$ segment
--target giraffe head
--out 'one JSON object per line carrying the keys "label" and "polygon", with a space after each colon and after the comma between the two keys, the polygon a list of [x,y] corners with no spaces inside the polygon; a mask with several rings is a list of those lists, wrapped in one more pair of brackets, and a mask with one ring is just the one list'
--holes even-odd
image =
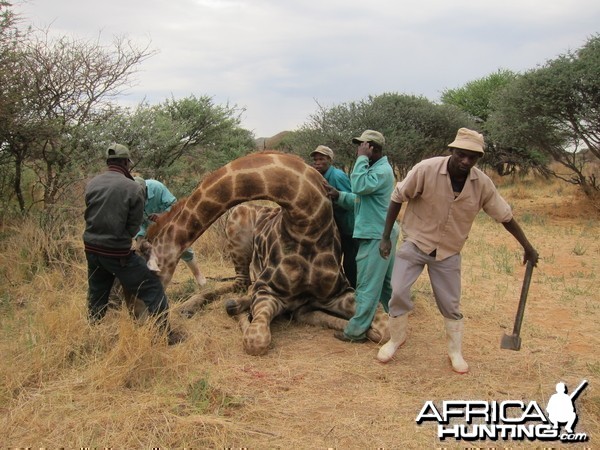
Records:
{"label": "giraffe head", "polygon": [[142,244],[142,252],[148,263],[150,270],[157,272],[164,286],[168,285],[173,275],[175,268],[182,253],[186,247],[179,244],[188,237],[188,230],[177,225],[175,218],[185,210],[187,198],[183,198],[173,205],[170,210],[159,216],[156,222],[151,225],[148,229],[146,242]]}

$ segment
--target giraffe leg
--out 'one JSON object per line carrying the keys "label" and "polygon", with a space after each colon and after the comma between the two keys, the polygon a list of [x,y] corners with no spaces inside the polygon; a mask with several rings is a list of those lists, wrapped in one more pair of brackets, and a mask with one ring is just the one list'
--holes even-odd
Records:
{"label": "giraffe leg", "polygon": [[245,312],[249,312],[251,307],[252,302],[252,298],[248,295],[247,296],[243,296],[235,299],[231,299],[227,300],[225,305],[226,309],[228,315],[233,317],[241,314]]}
{"label": "giraffe leg", "polygon": [[251,321],[244,331],[243,340],[244,351],[249,354],[255,356],[265,354],[268,350],[271,340],[271,334],[270,325],[273,318],[282,313],[284,308],[280,301],[268,290],[264,289],[256,292],[253,298],[252,307],[252,314]]}
{"label": "giraffe leg", "polygon": [[384,343],[390,340],[390,336],[388,324],[388,316],[385,312],[381,306],[378,306],[376,313],[369,329],[367,332],[367,337],[372,341],[379,343]]}
{"label": "giraffe leg", "polygon": [[251,283],[250,279],[250,275],[249,264],[245,264],[235,263],[234,265],[235,271],[235,279],[234,292],[242,293],[246,293]]}
{"label": "giraffe leg", "polygon": [[233,291],[234,287],[234,283],[228,283],[210,291],[193,295],[187,300],[171,308],[173,311],[181,315],[189,318],[199,311],[203,306],[214,301],[220,297],[220,296]]}
{"label": "giraffe leg", "polygon": [[[334,316],[342,317],[349,320],[355,313],[355,298],[354,291],[348,290],[341,295],[333,298],[326,302],[318,306]],[[381,307],[378,307],[370,327],[366,334],[369,340],[379,343],[389,340],[389,332],[387,324],[387,316]]]}
{"label": "giraffe leg", "polygon": [[[315,326],[324,327],[336,330],[343,331],[348,323],[347,319],[340,318],[319,310],[313,310],[306,308],[295,312],[294,317],[298,322]],[[387,329],[385,321],[387,316],[381,311],[374,319],[370,329],[366,333],[369,340],[380,343],[390,339],[386,337]]]}
{"label": "giraffe leg", "polygon": [[343,318],[337,317],[320,310],[316,310],[309,307],[297,309],[294,313],[294,318],[297,322],[315,326],[329,328],[335,330],[342,330],[346,327],[348,320]]}
{"label": "giraffe leg", "polygon": [[235,291],[245,293],[250,285],[250,265],[252,260],[253,250],[253,241],[257,211],[259,210],[257,206],[241,204],[232,209],[226,223],[225,228],[227,239],[227,243],[226,250],[230,257],[234,265],[236,277],[235,284]]}

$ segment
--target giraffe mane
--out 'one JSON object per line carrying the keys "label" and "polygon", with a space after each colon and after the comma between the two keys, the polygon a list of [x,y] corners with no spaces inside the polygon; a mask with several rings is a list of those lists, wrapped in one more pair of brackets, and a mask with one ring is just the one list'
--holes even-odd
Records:
{"label": "giraffe mane", "polygon": [[151,242],[158,235],[159,231],[177,214],[183,209],[187,201],[188,197],[183,197],[174,204],[172,205],[170,210],[160,215],[159,216],[156,222],[151,223],[151,224],[148,228],[146,239]]}

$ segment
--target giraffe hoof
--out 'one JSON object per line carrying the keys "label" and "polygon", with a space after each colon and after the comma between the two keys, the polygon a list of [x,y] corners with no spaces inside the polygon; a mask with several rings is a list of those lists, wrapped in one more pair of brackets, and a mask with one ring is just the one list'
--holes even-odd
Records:
{"label": "giraffe hoof", "polygon": [[234,300],[228,300],[225,305],[226,311],[229,316],[234,316],[238,314],[239,312],[238,307],[239,307],[238,303]]}

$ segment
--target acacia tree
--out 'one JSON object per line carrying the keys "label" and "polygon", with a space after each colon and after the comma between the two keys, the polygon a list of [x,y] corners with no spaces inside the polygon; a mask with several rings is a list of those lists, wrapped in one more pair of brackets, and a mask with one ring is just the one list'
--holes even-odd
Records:
{"label": "acacia tree", "polygon": [[494,110],[490,117],[488,128],[495,138],[515,147],[527,148],[550,157],[569,169],[570,174],[566,175],[549,169],[552,175],[574,184],[580,185],[585,193],[590,195],[600,190],[600,183],[597,172],[586,170],[586,160],[580,156],[583,149],[600,159],[600,64],[600,35],[595,35],[581,49],[561,55],[540,68],[529,71],[509,85],[500,95],[496,96]]}
{"label": "acacia tree", "polygon": [[23,166],[24,155],[22,151],[11,154],[7,144],[13,135],[14,124],[16,117],[17,106],[22,98],[21,86],[23,74],[18,70],[18,49],[26,35],[18,29],[19,19],[11,9],[11,3],[4,1],[0,1],[0,196],[5,207],[10,203],[12,195],[15,191],[14,187],[20,184],[20,170],[12,170]]}
{"label": "acacia tree", "polygon": [[115,140],[127,144],[131,149],[135,165],[134,169],[146,176],[160,178],[166,181],[178,178],[184,171],[195,174],[216,168],[254,149],[253,134],[249,131],[241,128],[241,116],[243,109],[227,105],[216,105],[209,96],[197,97],[193,95],[182,99],[169,99],[157,105],[153,105],[143,102],[133,110],[122,111],[103,127],[104,136],[96,140],[101,141]]}
{"label": "acacia tree", "polygon": [[504,91],[511,83],[518,79],[519,75],[509,70],[498,70],[498,71],[482,78],[468,82],[460,88],[443,90],[441,98],[443,103],[456,106],[471,116],[478,122],[478,126],[486,137],[487,150],[481,164],[487,164],[495,168],[500,175],[504,175],[515,172],[516,168],[526,171],[532,169],[542,173],[546,172],[547,159],[533,149],[504,142],[499,135],[490,131],[488,124],[489,119],[494,111],[494,98]]}
{"label": "acacia tree", "polygon": [[50,38],[49,31],[34,33],[17,47],[10,73],[16,95],[12,96],[10,105],[11,117],[10,132],[3,140],[4,150],[13,158],[15,174],[14,190],[21,210],[25,211],[27,207],[21,181],[24,167],[30,168],[43,192],[40,199],[32,198],[32,202],[43,201],[45,205],[54,204],[65,189],[81,177],[81,167],[88,158],[92,147],[87,135],[87,130],[91,125],[102,123],[113,113],[112,100],[131,84],[131,78],[139,64],[155,53],[147,48],[139,48],[124,38],[115,38],[111,46],[104,46],[98,41],[84,41],[66,36]]}
{"label": "acacia tree", "polygon": [[335,165],[347,171],[352,164],[356,152],[350,141],[360,127],[364,119],[364,107],[362,103],[350,102],[330,107],[325,107],[317,103],[317,111],[309,116],[308,120],[295,131],[287,134],[276,148],[284,151],[296,154],[305,159],[309,157],[310,152],[319,145],[323,144],[332,148],[335,153]]}

